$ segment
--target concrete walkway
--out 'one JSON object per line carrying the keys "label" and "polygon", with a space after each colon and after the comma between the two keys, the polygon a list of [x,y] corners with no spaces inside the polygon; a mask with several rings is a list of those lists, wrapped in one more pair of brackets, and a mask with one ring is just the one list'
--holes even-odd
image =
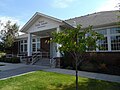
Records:
{"label": "concrete walkway", "polygon": [[40,66],[29,65],[25,66],[23,64],[23,67],[16,68],[2,71],[0,73],[0,79],[4,79],[15,76],[22,74],[24,74],[30,72],[41,70],[46,69],[48,69],[48,67]]}
{"label": "concrete walkway", "polygon": [[[51,72],[61,73],[64,74],[75,75],[75,71],[74,70],[70,70],[55,68],[51,68],[42,66],[32,65],[24,65],[22,66],[21,64],[21,67],[19,67],[12,69],[5,70],[0,72],[0,79],[3,79],[18,75],[25,74],[26,73],[35,71],[40,70]],[[120,76],[111,75],[103,74],[94,73],[88,72],[80,71],[78,72],[79,76],[84,77],[95,79],[103,80],[113,82],[120,82]]]}
{"label": "concrete walkway", "polygon": [[14,63],[8,63],[0,62],[0,64],[6,65],[4,66],[0,66],[0,70],[2,71],[7,70],[15,69],[26,66],[29,66],[22,63],[14,64],[16,63],[12,64]]}
{"label": "concrete walkway", "polygon": [[[84,77],[94,79],[103,80],[113,82],[120,82],[120,76],[111,75],[105,74],[95,73],[82,71],[78,71],[78,75],[82,77]],[[45,69],[45,71],[54,72],[60,73],[64,74],[75,75],[75,71],[73,70],[60,69],[54,68],[56,69]]]}

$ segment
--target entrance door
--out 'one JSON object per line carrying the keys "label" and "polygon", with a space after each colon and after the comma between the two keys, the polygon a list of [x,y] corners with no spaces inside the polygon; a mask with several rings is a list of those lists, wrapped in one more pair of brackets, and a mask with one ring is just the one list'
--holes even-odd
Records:
{"label": "entrance door", "polygon": [[41,40],[41,50],[45,51],[46,52],[50,52],[50,43],[47,42],[50,40],[50,37],[46,37],[48,38],[41,38],[40,42]]}

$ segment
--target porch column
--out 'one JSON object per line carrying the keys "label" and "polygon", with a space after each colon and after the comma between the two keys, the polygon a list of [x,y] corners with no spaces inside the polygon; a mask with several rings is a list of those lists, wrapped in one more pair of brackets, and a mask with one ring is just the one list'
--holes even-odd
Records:
{"label": "porch column", "polygon": [[30,32],[28,35],[28,49],[27,47],[28,56],[31,56],[32,55],[31,48],[32,43],[31,42],[32,36]]}
{"label": "porch column", "polygon": [[[60,52],[58,48],[59,48],[60,44],[56,44],[57,52],[56,53],[56,57],[60,57],[61,56]],[[60,27],[57,27],[57,32],[59,32],[60,31]]]}

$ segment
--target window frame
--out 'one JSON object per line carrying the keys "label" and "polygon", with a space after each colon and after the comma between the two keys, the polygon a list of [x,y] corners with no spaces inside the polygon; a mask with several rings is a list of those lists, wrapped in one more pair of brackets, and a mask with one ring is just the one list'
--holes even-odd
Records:
{"label": "window frame", "polygon": [[[120,30],[120,27],[116,26],[112,26],[108,27],[100,28],[92,29],[96,31],[97,31],[105,29],[106,31],[107,29],[107,34],[103,36],[107,37],[108,46],[108,50],[100,50],[97,48],[96,47],[96,51],[92,50],[94,51],[86,51],[88,52],[120,52],[120,50],[112,50],[111,45],[111,36],[120,36],[120,33],[115,33],[111,34],[110,31],[111,28],[119,28]],[[96,44],[98,45],[97,41]]]}

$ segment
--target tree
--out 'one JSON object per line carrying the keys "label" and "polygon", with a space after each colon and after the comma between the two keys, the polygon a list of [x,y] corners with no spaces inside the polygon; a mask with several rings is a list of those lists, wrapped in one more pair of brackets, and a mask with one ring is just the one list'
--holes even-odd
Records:
{"label": "tree", "polygon": [[103,39],[103,35],[102,35],[98,33],[93,30],[92,31],[92,26],[90,26],[87,28],[83,30],[81,29],[81,25],[78,25],[76,28],[66,29],[62,31],[58,32],[53,32],[52,35],[53,38],[52,41],[53,42],[57,43],[61,45],[61,47],[59,47],[59,49],[61,52],[62,53],[69,52],[72,56],[75,61],[76,77],[76,90],[78,90],[78,68],[77,70],[78,65],[84,61],[83,56],[86,52],[88,50],[91,48],[94,50],[99,47],[97,46],[96,42],[99,40]]}
{"label": "tree", "polygon": [[4,48],[8,48],[12,46],[15,41],[16,36],[18,36],[18,33],[19,27],[16,23],[12,24],[11,21],[7,21],[5,24],[5,26],[2,22],[1,25],[0,35],[1,34],[0,36],[1,42],[4,47]]}

